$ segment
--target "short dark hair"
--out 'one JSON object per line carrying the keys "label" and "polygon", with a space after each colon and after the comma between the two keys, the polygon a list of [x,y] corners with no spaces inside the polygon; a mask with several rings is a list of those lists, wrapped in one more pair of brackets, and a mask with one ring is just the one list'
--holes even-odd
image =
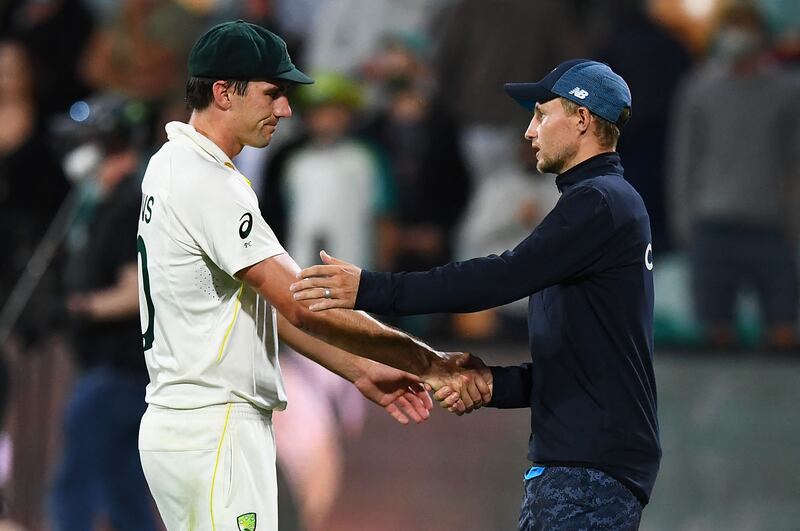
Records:
{"label": "short dark hair", "polygon": [[[621,127],[625,125],[630,119],[631,111],[629,107],[625,107],[620,114],[617,125],[593,113],[592,114],[598,124],[594,132],[603,147],[615,149],[621,133]],[[563,108],[568,115],[574,115],[580,105],[566,98],[560,97]]]}
{"label": "short dark hair", "polygon": [[[190,110],[202,110],[206,108],[210,105],[213,98],[213,85],[219,79],[200,77],[190,77],[186,86],[186,101],[187,105]],[[245,95],[249,81],[247,80],[224,80],[227,86],[232,89],[235,94],[240,95]]]}

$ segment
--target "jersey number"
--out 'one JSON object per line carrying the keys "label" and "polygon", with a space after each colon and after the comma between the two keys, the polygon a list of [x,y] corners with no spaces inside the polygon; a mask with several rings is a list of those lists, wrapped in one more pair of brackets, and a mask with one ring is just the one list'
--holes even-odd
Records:
{"label": "jersey number", "polygon": [[152,348],[154,340],[154,306],[150,292],[149,277],[147,267],[147,253],[145,243],[142,237],[138,235],[137,242],[137,252],[141,257],[141,274],[143,290],[147,308],[148,321],[147,326],[142,335],[143,341],[143,349],[146,351]]}

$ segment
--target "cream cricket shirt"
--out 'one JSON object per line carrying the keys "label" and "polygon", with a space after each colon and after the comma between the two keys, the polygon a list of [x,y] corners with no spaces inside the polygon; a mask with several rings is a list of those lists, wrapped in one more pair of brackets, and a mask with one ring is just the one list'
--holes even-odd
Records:
{"label": "cream cricket shirt", "polygon": [[279,368],[275,309],[233,274],[262,260],[285,252],[260,213],[256,196],[245,177],[237,171],[227,155],[209,139],[187,124],[172,121],[166,127],[169,140],[150,160],[142,184],[143,193],[137,240],[139,262],[140,308],[146,362],[150,378],[145,400],[150,404],[175,409],[197,408],[216,404],[247,402],[262,409],[284,409],[286,396]]}

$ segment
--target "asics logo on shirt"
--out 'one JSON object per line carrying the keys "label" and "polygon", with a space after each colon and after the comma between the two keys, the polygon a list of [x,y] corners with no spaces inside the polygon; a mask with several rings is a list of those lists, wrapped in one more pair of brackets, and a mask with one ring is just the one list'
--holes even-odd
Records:
{"label": "asics logo on shirt", "polygon": [[251,231],[253,223],[253,217],[251,213],[247,212],[240,217],[239,235],[241,239],[247,238]]}

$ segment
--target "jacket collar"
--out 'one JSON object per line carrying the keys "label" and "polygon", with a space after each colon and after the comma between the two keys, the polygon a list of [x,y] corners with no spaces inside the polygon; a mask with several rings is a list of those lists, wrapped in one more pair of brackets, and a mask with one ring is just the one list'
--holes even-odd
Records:
{"label": "jacket collar", "polygon": [[601,175],[613,174],[623,176],[624,172],[618,152],[609,152],[599,154],[585,160],[556,177],[556,184],[560,192],[574,184],[583,180]]}

